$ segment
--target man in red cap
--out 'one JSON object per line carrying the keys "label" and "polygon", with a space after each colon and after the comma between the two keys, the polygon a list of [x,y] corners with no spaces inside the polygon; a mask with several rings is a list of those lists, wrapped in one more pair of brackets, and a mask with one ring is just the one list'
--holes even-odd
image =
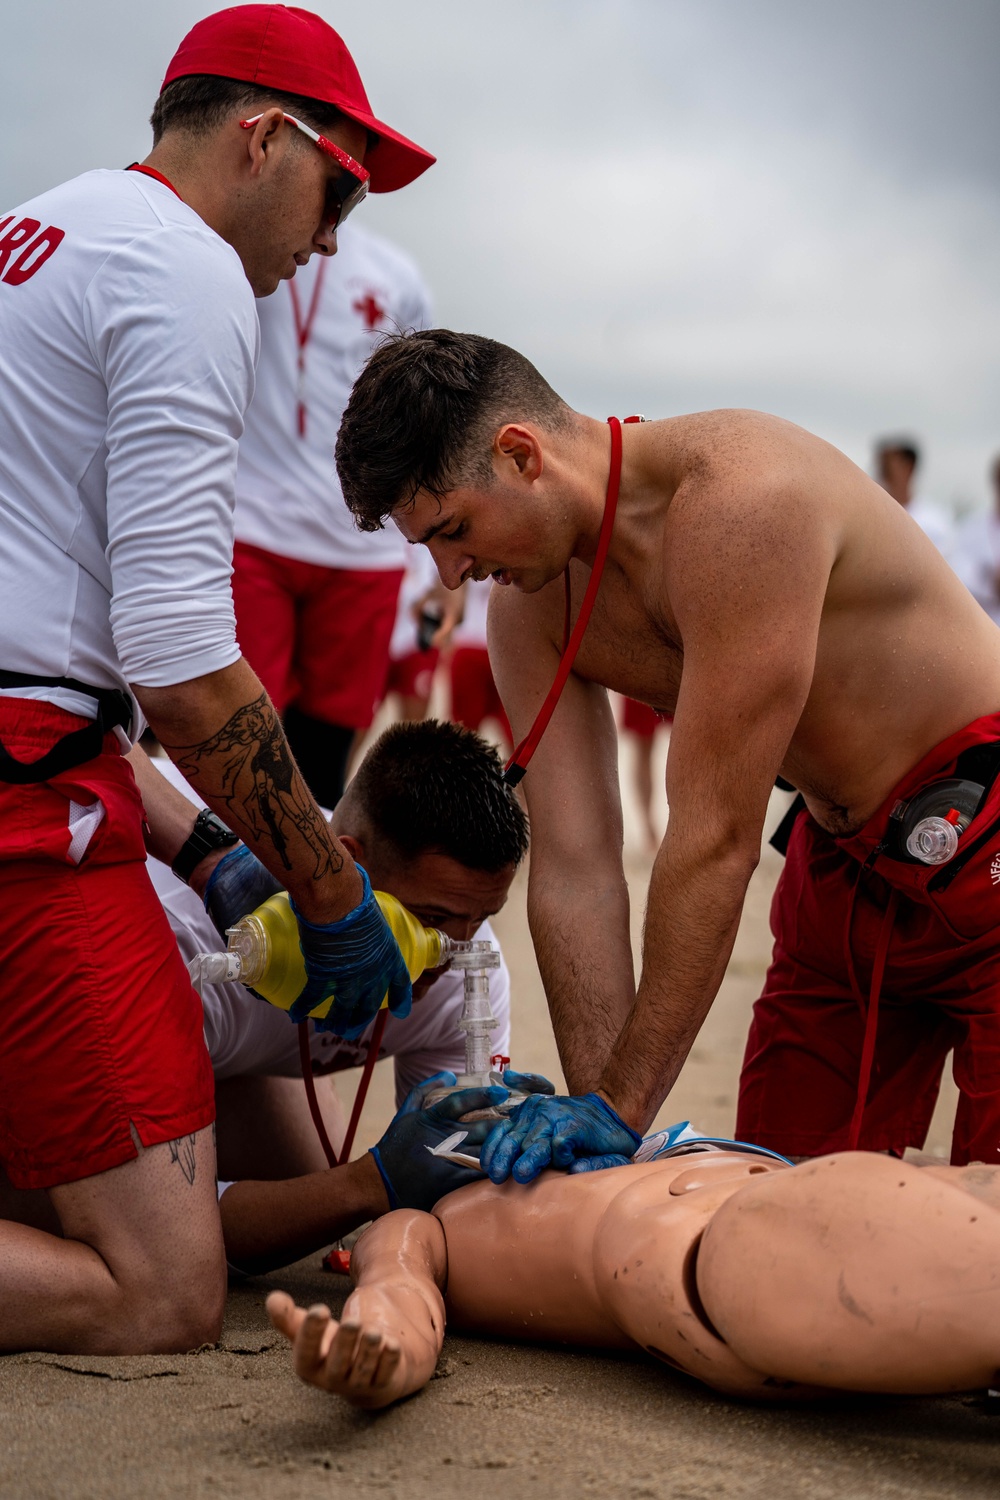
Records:
{"label": "man in red cap", "polygon": [[[343,40],[316,15],[276,5],[246,5],[206,18],[188,34],[170,65],[153,115],[154,151],[127,171],[92,171],[0,216],[0,410],[6,435],[0,481],[4,542],[0,564],[0,936],[5,982],[0,1008],[0,1194],[46,1188],[53,1214],[43,1227],[0,1221],[0,1348],[122,1352],[189,1348],[217,1337],[226,1287],[214,1176],[212,1077],[202,1038],[200,1008],[143,865],[148,847],[202,893],[219,921],[253,907],[276,881],[291,892],[308,978],[297,1006],[305,1013],[333,992],[332,1031],[358,1036],[387,994],[394,1015],[409,1011],[410,981],[363,872],[328,828],[301,778],[271,703],[237,647],[230,586],[236,450],[253,386],[258,330],[254,303],[311,258],[335,253],[337,226],[368,190],[390,191],[416,178],[434,159],[376,119]],[[196,817],[130,745],[144,717],[209,806]]]}

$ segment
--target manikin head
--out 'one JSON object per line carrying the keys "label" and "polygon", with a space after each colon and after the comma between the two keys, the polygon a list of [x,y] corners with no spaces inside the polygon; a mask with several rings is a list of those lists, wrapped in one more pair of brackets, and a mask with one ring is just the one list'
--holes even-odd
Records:
{"label": "manikin head", "polygon": [[[358,72],[343,41],[319,16],[287,6],[253,4],[233,7],[203,19],[185,37],[169,66],[151,120],[155,145],[145,164],[164,174],[188,204],[237,251],[256,296],[268,295],[314,253],[336,253],[336,226],[365,191],[387,191],[405,185],[432,163],[434,158],[374,118]],[[324,138],[318,145],[298,125]]]}
{"label": "manikin head", "polygon": [[883,488],[900,504],[905,507],[913,500],[913,481],[919,461],[919,450],[910,440],[886,439],[876,444],[876,477]]}
{"label": "manikin head", "polygon": [[483,739],[458,725],[427,720],[396,724],[385,731],[367,753],[332,816],[332,827],[353,858],[366,868],[373,887],[393,894],[427,926],[436,927],[458,940],[469,940],[484,921],[501,909],[528,843],[527,819],[511,789],[504,783],[502,765],[496,750]]}
{"label": "manikin head", "polygon": [[571,410],[523,355],[490,339],[438,329],[390,337],[376,349],[356,383],[340,427],[335,457],[344,495],[361,530],[379,530],[390,516],[409,541],[427,544],[446,586],[456,588],[467,578],[493,578],[532,593],[560,575],[580,540],[581,452],[590,420]]}

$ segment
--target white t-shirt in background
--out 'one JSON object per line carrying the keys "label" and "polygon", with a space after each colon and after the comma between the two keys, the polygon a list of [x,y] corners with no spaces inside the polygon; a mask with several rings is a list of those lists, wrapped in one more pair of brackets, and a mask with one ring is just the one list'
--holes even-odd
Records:
{"label": "white t-shirt in background", "polygon": [[[430,299],[419,272],[409,256],[352,220],[338,234],[338,252],[331,261],[315,255],[294,277],[294,287],[302,325],[316,305],[305,349],[305,369],[300,379],[295,311],[291,284],[283,283],[272,297],[260,301],[261,347],[256,391],[240,447],[237,486],[236,537],[241,541],[278,555],[333,568],[392,570],[406,567],[408,546],[392,523],[379,533],[359,532],[343,499],[336,472],[334,453],[338,431],[355,379],[381,336],[388,332],[429,327]],[[305,412],[304,436],[299,427],[300,400]]]}

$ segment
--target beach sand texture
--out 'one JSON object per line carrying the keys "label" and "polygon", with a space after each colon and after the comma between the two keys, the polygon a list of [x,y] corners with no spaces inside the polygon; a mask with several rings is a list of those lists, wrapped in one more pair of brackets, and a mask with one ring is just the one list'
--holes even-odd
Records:
{"label": "beach sand texture", "polygon": [[[324,1273],[317,1255],[290,1269],[232,1286],[221,1346],[180,1357],[100,1358],[30,1354],[0,1358],[0,1498],[14,1500],[158,1500],[162,1497],[237,1496],[244,1500],[380,1495],[395,1500],[507,1499],[514,1493],[547,1497],[625,1497],[629,1500],[713,1500],[716,1496],[814,1500],[957,1496],[995,1500],[1000,1490],[1000,1422],[976,1399],[839,1399],[820,1406],[758,1409],[728,1401],[652,1361],[449,1337],[435,1378],[422,1394],[385,1413],[363,1414],[292,1379],[287,1351],[266,1323],[263,1301],[272,1286],[286,1287],[302,1303],[325,1299],[337,1310],[349,1287],[345,1278]],[[767,908],[781,860],[767,850],[752,885],[732,962],[723,989],[662,1120],[688,1116],[706,1131],[732,1131],[738,1070],[749,1013],[768,958]],[[559,1076],[526,926],[523,874],[497,926],[513,972],[515,1065]],[[380,1064],[364,1119],[360,1147],[374,1140],[391,1107],[391,1073]],[[627,861],[637,938],[649,862],[633,851],[634,820],[629,816]],[[928,1148],[945,1154],[955,1093],[947,1083]],[[775,796],[772,823],[785,800]]]}

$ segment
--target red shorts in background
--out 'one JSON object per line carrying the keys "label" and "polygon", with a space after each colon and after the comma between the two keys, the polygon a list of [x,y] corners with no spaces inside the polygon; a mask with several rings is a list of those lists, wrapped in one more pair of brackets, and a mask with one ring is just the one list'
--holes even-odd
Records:
{"label": "red shorts in background", "polygon": [[[951,868],[902,863],[880,850],[892,807],[928,783],[956,774],[955,760],[962,751],[1000,740],[1000,714],[982,718],[939,745],[904,779],[862,831],[849,839],[833,839],[804,811],[796,821],[770,913],[775,949],[762,996],[756,1003],[742,1070],[736,1136],[787,1154],[813,1156],[844,1149],[856,1098],[869,988],[877,944],[892,889],[901,893],[891,933],[878,1013],[874,1062],[859,1142],[860,1148],[901,1154],[907,1146],[922,1147],[936,1100],[945,1056],[954,1047],[954,1076],[960,1092],[953,1137],[952,1163],[1000,1163],[1000,776],[988,790],[983,807],[967,830]],[[850,957],[858,983],[851,985]]]}
{"label": "red shorts in background", "polygon": [[404,571],[337,569],[282,557],[237,540],[234,549],[233,593],[240,649],[260,679],[280,715],[292,704],[309,716],[329,724],[367,730],[384,695],[389,663],[389,648]]}
{"label": "red shorts in background", "polygon": [[[197,1132],[214,1120],[214,1081],[204,1041],[201,1009],[163,910],[146,873],[142,805],[132,774],[113,734],[106,736],[103,754],[46,782],[18,787],[0,781],[0,946],[3,980],[0,990],[0,1158],[15,1188],[47,1188],[107,1171],[139,1155],[132,1131],[145,1148]],[[31,761],[85,721],[46,703],[0,696],[0,739],[17,760]]]}
{"label": "red shorts in background", "polygon": [[404,698],[416,698],[425,702],[429,701],[433,687],[433,679],[439,657],[438,649],[430,649],[423,651],[416,651],[390,661],[385,690],[386,695],[394,692]]}
{"label": "red shorts in background", "polygon": [[513,743],[510,726],[498,691],[496,687],[486,647],[459,646],[454,650],[449,663],[451,690],[451,719],[473,731],[478,731],[486,719],[494,719],[499,723],[508,744]]}
{"label": "red shorts in background", "polygon": [[669,724],[670,720],[648,705],[627,697],[623,697],[622,728],[645,738],[652,738],[658,729]]}

